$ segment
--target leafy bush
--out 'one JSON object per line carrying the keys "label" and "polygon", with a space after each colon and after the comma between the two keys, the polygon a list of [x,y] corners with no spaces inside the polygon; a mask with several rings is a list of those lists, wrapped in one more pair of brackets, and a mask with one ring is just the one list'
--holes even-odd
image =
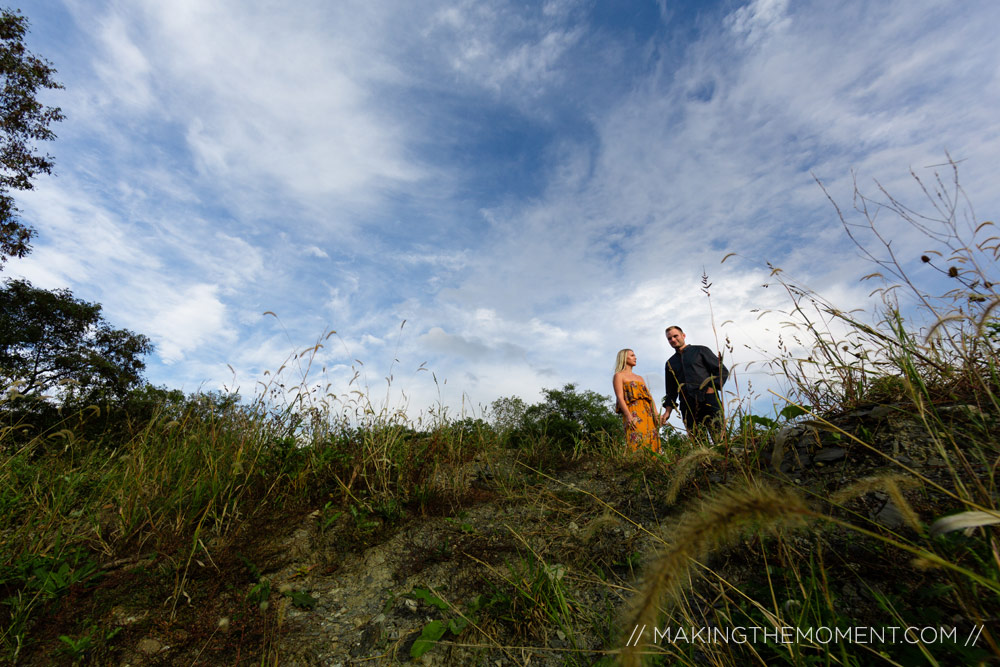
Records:
{"label": "leafy bush", "polygon": [[[517,426],[510,431],[510,442],[516,446],[524,446],[544,439],[560,451],[573,450],[582,442],[598,441],[618,433],[622,430],[621,420],[612,410],[611,399],[591,390],[578,391],[575,384],[569,382],[561,389],[543,389],[545,400],[524,409]],[[511,399],[506,399],[510,405],[514,405]]]}

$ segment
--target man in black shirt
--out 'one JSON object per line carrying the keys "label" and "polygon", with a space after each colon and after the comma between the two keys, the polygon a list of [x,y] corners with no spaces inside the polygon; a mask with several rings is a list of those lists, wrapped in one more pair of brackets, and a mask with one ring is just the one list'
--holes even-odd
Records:
{"label": "man in black shirt", "polygon": [[714,352],[702,345],[687,345],[685,333],[677,326],[670,326],[665,331],[668,342],[675,352],[665,364],[665,381],[666,395],[663,400],[664,413],[661,420],[664,424],[679,401],[682,417],[689,434],[693,435],[698,427],[705,427],[710,433],[720,425],[722,413],[719,392],[730,374]]}

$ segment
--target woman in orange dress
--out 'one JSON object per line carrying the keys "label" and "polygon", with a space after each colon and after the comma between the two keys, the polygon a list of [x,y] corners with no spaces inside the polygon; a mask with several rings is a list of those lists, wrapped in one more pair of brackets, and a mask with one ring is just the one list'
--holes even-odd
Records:
{"label": "woman in orange dress", "polygon": [[660,452],[660,440],[659,435],[660,417],[655,403],[643,378],[633,372],[636,362],[636,356],[631,349],[623,349],[618,352],[613,382],[616,400],[616,410],[622,414],[628,444],[631,450],[635,451],[641,447],[647,447],[656,452]]}

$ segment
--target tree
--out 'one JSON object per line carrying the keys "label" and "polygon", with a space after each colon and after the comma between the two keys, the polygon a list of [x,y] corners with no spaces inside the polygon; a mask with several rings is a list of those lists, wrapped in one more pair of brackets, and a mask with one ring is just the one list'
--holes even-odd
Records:
{"label": "tree", "polygon": [[63,119],[60,108],[43,105],[36,97],[44,89],[58,89],[63,87],[53,80],[54,70],[49,62],[32,54],[25,48],[24,39],[28,29],[28,20],[19,13],[0,8],[0,269],[8,257],[22,257],[29,252],[34,230],[21,221],[9,190],[31,190],[33,177],[41,173],[51,173],[53,157],[36,153],[35,142],[54,139],[55,135],[48,126]]}
{"label": "tree", "polygon": [[103,397],[122,398],[141,383],[145,364],[142,357],[152,351],[152,344],[146,336],[123,329],[115,329],[101,316],[101,305],[74,298],[68,289],[49,291],[35,288],[26,280],[8,279],[0,291],[0,391],[7,391],[15,385],[21,394],[37,396],[57,388],[63,398],[76,397],[96,398]]}
{"label": "tree", "polygon": [[611,399],[591,390],[577,391],[575,383],[568,383],[561,389],[543,389],[545,401],[531,406],[524,410],[520,427],[514,434],[514,440],[531,439],[543,435],[560,447],[571,448],[581,441],[599,438],[601,433],[614,434],[622,431],[621,419],[613,413]]}
{"label": "tree", "polygon": [[514,396],[510,397],[500,397],[492,402],[490,412],[492,425],[500,432],[506,434],[521,424],[528,406],[521,398]]}

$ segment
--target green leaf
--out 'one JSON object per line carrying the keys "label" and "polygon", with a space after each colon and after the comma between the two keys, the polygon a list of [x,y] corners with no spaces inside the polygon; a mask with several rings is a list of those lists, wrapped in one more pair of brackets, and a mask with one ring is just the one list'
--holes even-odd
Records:
{"label": "green leaf", "polygon": [[775,421],[763,416],[755,415],[750,415],[743,417],[741,421],[751,425],[758,425],[763,426],[766,428],[775,428],[779,425]]}
{"label": "green leaf", "polygon": [[438,597],[433,595],[428,589],[420,588],[414,588],[411,593],[412,597],[425,602],[442,610],[449,610],[449,605]]}
{"label": "green leaf", "polygon": [[787,420],[790,420],[803,415],[808,414],[811,407],[809,406],[800,406],[793,404],[789,404],[779,412],[780,416]]}
{"label": "green leaf", "polygon": [[313,597],[307,593],[300,591],[295,591],[289,594],[293,604],[298,607],[312,610],[318,602],[318,599]]}
{"label": "green leaf", "polygon": [[447,629],[442,621],[436,620],[427,624],[423,629],[420,636],[411,647],[410,654],[412,658],[419,658],[436,644],[445,633]]}
{"label": "green leaf", "polygon": [[458,635],[465,630],[469,623],[465,618],[458,617],[451,620],[448,625],[448,629],[453,635]]}

